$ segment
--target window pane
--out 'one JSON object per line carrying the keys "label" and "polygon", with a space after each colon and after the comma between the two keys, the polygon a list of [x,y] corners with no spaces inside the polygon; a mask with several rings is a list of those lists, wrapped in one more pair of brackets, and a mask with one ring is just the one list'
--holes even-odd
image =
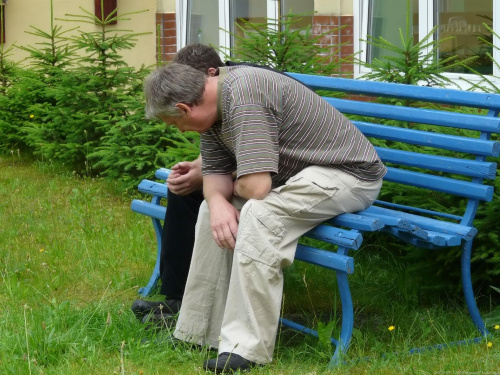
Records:
{"label": "window pane", "polygon": [[312,18],[314,10],[314,0],[283,0],[281,13],[282,15],[293,14],[298,14],[307,13],[307,15],[301,16],[301,20],[294,25],[298,28],[304,28],[308,26],[312,25]]}
{"label": "window pane", "polygon": [[[267,0],[233,0],[231,10],[231,23],[232,31],[238,37],[244,37],[244,30],[249,29],[245,26],[245,22],[257,23],[263,25],[267,22]],[[234,38],[231,39],[232,46],[234,46]]]}
{"label": "window pane", "polygon": [[195,43],[212,44],[215,48],[219,47],[219,17],[218,0],[192,0],[188,2],[187,29],[187,44]]}
{"label": "window pane", "polygon": [[[476,70],[484,74],[491,74],[493,67],[492,63],[486,56],[486,52],[492,53],[492,49],[485,43],[478,40],[478,36],[492,42],[492,34],[488,32],[483,23],[492,26],[493,12],[493,0],[437,0],[437,18],[436,23],[438,27],[437,35],[439,40],[454,37],[444,41],[440,46],[439,56],[443,58],[456,55],[463,59],[472,56],[479,55],[479,58],[470,64]],[[453,72],[469,72],[464,68],[458,69],[456,67]]]}
{"label": "window pane", "polygon": [[[402,43],[400,35],[400,29],[404,37],[406,34],[406,28],[407,2],[400,0],[371,0],[369,7],[368,35],[374,38],[382,37],[398,47],[402,47]],[[410,15],[409,19],[410,25],[410,36],[413,36],[414,43],[417,43],[419,39],[418,28],[418,0],[410,0]],[[367,59],[370,64],[376,58],[381,59],[385,56],[390,56],[394,54],[391,51],[367,44]]]}

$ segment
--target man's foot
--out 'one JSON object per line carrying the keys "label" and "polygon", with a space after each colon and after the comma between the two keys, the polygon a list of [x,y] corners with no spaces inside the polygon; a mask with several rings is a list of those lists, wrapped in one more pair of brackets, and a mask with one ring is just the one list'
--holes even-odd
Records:
{"label": "man's foot", "polygon": [[165,301],[148,301],[139,299],[134,301],[131,308],[134,314],[138,319],[142,320],[145,316],[153,314],[168,315],[174,315],[178,313],[180,309],[181,305],[181,300],[169,299]]}
{"label": "man's foot", "polygon": [[142,323],[146,325],[146,330],[153,329],[159,330],[166,329],[170,329],[175,325],[176,321],[176,314],[151,313],[144,316],[141,320]]}
{"label": "man's foot", "polygon": [[211,359],[204,362],[204,369],[217,373],[232,373],[238,371],[244,372],[256,367],[263,366],[254,362],[247,360],[239,355],[234,353],[229,353],[225,352],[220,354],[217,358]]}

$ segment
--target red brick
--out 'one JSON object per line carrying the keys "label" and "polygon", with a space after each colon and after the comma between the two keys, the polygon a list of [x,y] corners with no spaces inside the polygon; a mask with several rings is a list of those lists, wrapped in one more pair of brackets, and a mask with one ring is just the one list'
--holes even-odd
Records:
{"label": "red brick", "polygon": [[313,26],[312,30],[313,34],[313,35],[317,35],[321,34],[321,26],[316,25],[318,26]]}
{"label": "red brick", "polygon": [[163,14],[159,13],[156,13],[156,23],[160,23],[158,22],[162,21],[163,17]]}
{"label": "red brick", "polygon": [[313,16],[313,24],[314,26],[319,25],[330,25],[331,23],[331,17],[329,16],[323,16],[319,15],[317,16]]}
{"label": "red brick", "polygon": [[165,30],[170,29],[174,29],[176,28],[176,24],[175,21],[165,21],[163,24],[163,26]]}
{"label": "red brick", "polygon": [[177,38],[175,37],[164,37],[163,39],[163,43],[165,46],[172,45],[176,45],[177,43]]}
{"label": "red brick", "polygon": [[353,45],[344,45],[346,46],[341,46],[341,50],[340,52],[341,56],[345,56],[350,55],[354,53],[354,49]]}
{"label": "red brick", "polygon": [[338,31],[336,26],[321,26],[321,34],[338,34]]}
{"label": "red brick", "polygon": [[178,51],[177,50],[176,46],[165,46],[164,49],[165,53],[168,54],[174,54]]}
{"label": "red brick", "polygon": [[176,37],[177,33],[176,34],[176,29],[167,29],[163,31],[163,35],[165,38],[170,37]]}
{"label": "red brick", "polygon": [[353,35],[343,35],[345,36],[341,36],[340,39],[341,43],[349,44],[353,44],[353,39],[354,39]]}
{"label": "red brick", "polygon": [[319,40],[319,43],[322,45],[331,45],[332,43],[332,36],[324,35],[326,36],[322,36]]}
{"label": "red brick", "polygon": [[353,16],[340,16],[340,25],[353,25]]}
{"label": "red brick", "polygon": [[164,13],[164,20],[171,21],[175,21],[176,19],[176,14],[174,13]]}
{"label": "red brick", "polygon": [[341,28],[340,33],[342,35],[353,35],[353,26],[346,26]]}

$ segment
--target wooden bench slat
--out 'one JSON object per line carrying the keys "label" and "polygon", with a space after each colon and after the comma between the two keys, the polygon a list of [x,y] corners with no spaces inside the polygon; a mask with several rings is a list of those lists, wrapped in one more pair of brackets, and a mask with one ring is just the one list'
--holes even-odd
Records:
{"label": "wooden bench slat", "polygon": [[473,227],[458,224],[446,221],[439,220],[411,214],[403,212],[375,206],[372,206],[363,211],[359,212],[359,214],[364,214],[365,212],[376,213],[395,216],[403,218],[416,225],[424,229],[441,232],[446,234],[457,235],[464,239],[469,240],[477,234],[477,229]]}
{"label": "wooden bench slat", "polygon": [[409,107],[367,102],[361,105],[353,100],[326,97],[322,97],[342,113],[364,116],[402,121],[434,125],[494,133],[500,132],[500,118],[481,115],[476,115],[445,111]]}
{"label": "wooden bench slat", "polygon": [[413,186],[437,191],[483,201],[491,201],[493,197],[493,186],[484,185],[471,182],[458,180],[446,177],[428,175],[428,174],[389,167],[387,167],[388,172],[384,178],[384,180],[400,183]]}
{"label": "wooden bench slat", "polygon": [[171,172],[171,170],[166,168],[159,168],[155,173],[155,177],[162,180],[166,181],[168,177]]}
{"label": "wooden bench slat", "polygon": [[158,205],[153,203],[147,202],[140,200],[132,200],[131,207],[132,211],[160,220],[164,220],[166,211],[166,207]]}
{"label": "wooden bench slat", "polygon": [[361,246],[363,239],[362,235],[358,232],[354,230],[348,230],[340,228],[333,227],[328,225],[319,225],[306,233],[305,236],[344,247],[357,250]]}
{"label": "wooden bench slat", "polygon": [[384,223],[378,218],[374,217],[370,217],[354,214],[349,213],[345,213],[326,221],[330,224],[335,226],[346,227],[363,231],[376,231],[384,227]]}
{"label": "wooden bench slat", "polygon": [[500,142],[493,141],[438,133],[434,133],[418,130],[394,127],[364,122],[354,121],[355,126],[368,137],[384,139],[418,145],[440,148],[446,150],[468,153],[476,155],[499,157],[500,153]]}
{"label": "wooden bench slat", "polygon": [[166,198],[168,194],[168,187],[164,183],[160,183],[148,180],[142,180],[138,187],[138,190],[143,193],[150,194],[154,196],[158,196],[161,197]]}
{"label": "wooden bench slat", "polygon": [[485,93],[469,92],[465,96],[461,90],[418,86],[393,83],[357,80],[343,78],[319,76],[287,72],[287,74],[313,89],[326,90],[379,97],[401,98],[405,99],[423,101],[423,97],[429,102],[467,106],[488,109],[496,109],[500,108],[500,96]]}
{"label": "wooden bench slat", "polygon": [[375,147],[379,155],[384,162],[394,163],[431,170],[440,171],[455,174],[459,174],[467,176],[490,179],[495,179],[497,164],[492,162],[486,162],[464,159],[433,155],[419,153],[380,147]]}
{"label": "wooden bench slat", "polygon": [[348,274],[352,274],[354,270],[354,262],[352,257],[347,256],[324,250],[313,248],[302,244],[298,244],[295,256],[295,259],[322,266],[327,268],[344,272]]}

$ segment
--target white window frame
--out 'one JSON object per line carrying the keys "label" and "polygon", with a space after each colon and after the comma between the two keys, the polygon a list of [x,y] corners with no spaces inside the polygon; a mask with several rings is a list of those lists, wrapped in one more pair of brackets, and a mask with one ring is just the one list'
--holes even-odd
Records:
{"label": "white window frame", "polygon": [[[369,0],[353,0],[354,28],[353,32],[354,38],[354,51],[359,51],[359,57],[362,61],[366,61],[367,43],[360,39],[367,40],[369,8]],[[432,30],[434,15],[434,0],[418,0],[419,8],[419,36],[424,37]],[[445,73],[443,75],[459,85],[461,89],[466,89],[470,87],[468,83],[460,78],[464,78],[472,82],[479,81],[480,77],[473,74]],[[493,29],[500,35],[500,5],[498,0],[493,0]],[[370,73],[369,69],[356,64],[354,68],[354,78],[361,78],[365,74]],[[493,77],[500,77],[500,69],[493,63]],[[496,61],[500,62],[500,51],[494,48],[493,56]],[[493,44],[500,47],[500,38],[494,35]],[[495,84],[500,84],[500,80],[496,80]]]}
{"label": "white window frame", "polygon": [[[219,0],[219,46],[222,51],[227,51],[231,44],[231,36],[223,30],[230,30],[231,24],[231,0]],[[178,50],[187,45],[187,18],[188,0],[176,0],[176,21],[177,43],[177,50]],[[266,18],[277,19],[279,15],[279,0],[267,0],[267,7]]]}

